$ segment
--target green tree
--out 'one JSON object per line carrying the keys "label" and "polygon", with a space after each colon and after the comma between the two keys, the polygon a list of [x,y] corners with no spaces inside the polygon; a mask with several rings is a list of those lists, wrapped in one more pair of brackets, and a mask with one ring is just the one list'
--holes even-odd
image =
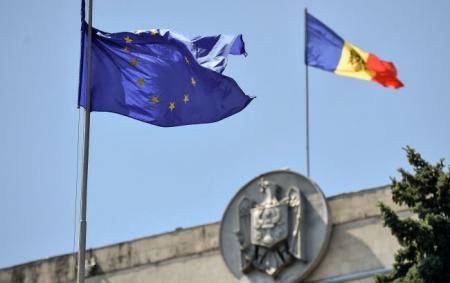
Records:
{"label": "green tree", "polygon": [[446,173],[443,158],[435,165],[428,163],[414,150],[409,146],[405,148],[408,160],[415,172],[411,173],[403,169],[398,169],[401,175],[400,182],[393,178],[391,187],[393,201],[397,204],[406,206],[413,212],[414,216],[402,219],[393,210],[382,203],[380,204],[381,214],[384,226],[388,227],[401,245],[401,249],[396,254],[393,269],[390,273],[375,277],[376,283],[385,283],[389,282],[400,283],[450,283],[450,166]]}

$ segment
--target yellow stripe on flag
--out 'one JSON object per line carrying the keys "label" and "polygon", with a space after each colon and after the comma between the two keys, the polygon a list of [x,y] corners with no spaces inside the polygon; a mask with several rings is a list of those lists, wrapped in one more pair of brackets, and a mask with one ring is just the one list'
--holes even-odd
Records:
{"label": "yellow stripe on flag", "polygon": [[345,42],[342,49],[341,57],[338,64],[334,72],[334,73],[339,75],[351,77],[364,80],[372,80],[374,73],[367,68],[367,61],[370,54],[362,50],[346,41]]}

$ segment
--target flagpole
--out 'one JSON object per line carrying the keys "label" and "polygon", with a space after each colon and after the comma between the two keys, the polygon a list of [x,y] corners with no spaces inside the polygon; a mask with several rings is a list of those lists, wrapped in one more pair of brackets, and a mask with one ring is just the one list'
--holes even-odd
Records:
{"label": "flagpole", "polygon": [[78,266],[77,283],[84,283],[85,271],[85,261],[86,239],[86,235],[87,223],[86,219],[87,203],[87,190],[88,170],[89,148],[90,126],[91,98],[91,55],[92,33],[92,18],[93,0],[88,0],[88,33],[87,56],[86,60],[87,62],[86,93],[86,103],[84,117],[84,132],[83,155],[82,164],[83,168],[82,173],[81,191],[80,214],[79,246],[78,259]]}
{"label": "flagpole", "polygon": [[305,97],[306,129],[306,167],[307,177],[310,177],[310,155],[309,134],[309,78],[307,60],[307,8],[305,8],[304,13],[305,28],[304,45],[304,52],[305,74]]}

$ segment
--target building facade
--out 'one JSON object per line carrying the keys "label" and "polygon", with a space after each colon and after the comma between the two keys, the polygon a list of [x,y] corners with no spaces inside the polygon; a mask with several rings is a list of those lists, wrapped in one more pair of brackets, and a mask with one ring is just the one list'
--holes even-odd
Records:
{"label": "building facade", "polygon": [[[159,283],[181,282],[186,283],[244,283],[245,279],[238,280],[228,270],[221,256],[219,248],[219,231],[220,223],[213,223],[185,229],[177,229],[176,231],[89,250],[86,256],[87,262],[87,282],[92,283],[146,282]],[[332,229],[330,239],[323,256],[317,266],[302,282],[321,283],[354,282],[362,283],[373,282],[373,276],[378,273],[388,272],[393,264],[395,251],[400,247],[388,229],[382,226],[378,203],[383,202],[394,208],[400,215],[409,216],[408,210],[392,203],[389,186],[371,189],[338,195],[328,198]],[[76,282],[76,254],[67,254],[7,268],[0,270],[0,283],[23,283]]]}

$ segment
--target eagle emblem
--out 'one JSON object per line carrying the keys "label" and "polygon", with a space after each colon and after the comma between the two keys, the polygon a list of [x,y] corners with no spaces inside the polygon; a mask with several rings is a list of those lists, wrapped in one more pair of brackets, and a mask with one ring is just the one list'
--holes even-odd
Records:
{"label": "eagle emblem", "polygon": [[365,61],[357,51],[353,48],[351,48],[350,51],[349,63],[353,68],[355,72],[366,71],[368,69]]}
{"label": "eagle emblem", "polygon": [[276,276],[278,272],[295,260],[299,260],[306,261],[303,250],[302,223],[304,204],[299,188],[293,186],[289,188],[284,188],[261,177],[259,184],[260,192],[263,198],[263,202],[257,203],[246,197],[240,200],[238,207],[238,220],[239,226],[236,233],[240,245],[241,257],[241,268],[243,272],[249,272],[255,268],[272,276]]}

